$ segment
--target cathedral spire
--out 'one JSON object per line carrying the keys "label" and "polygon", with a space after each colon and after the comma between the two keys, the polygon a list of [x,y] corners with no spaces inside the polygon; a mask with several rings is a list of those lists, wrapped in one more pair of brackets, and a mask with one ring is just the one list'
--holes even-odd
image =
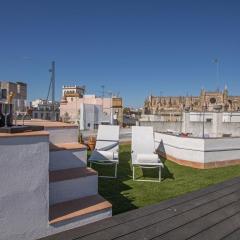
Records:
{"label": "cathedral spire", "polygon": [[228,94],[228,89],[226,83],[225,85],[223,93],[225,98],[226,101]]}

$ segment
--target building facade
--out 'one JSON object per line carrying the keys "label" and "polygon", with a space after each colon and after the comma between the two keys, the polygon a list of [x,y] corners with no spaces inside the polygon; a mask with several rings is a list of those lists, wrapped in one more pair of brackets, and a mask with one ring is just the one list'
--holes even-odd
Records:
{"label": "building facade", "polygon": [[16,82],[16,83],[5,81],[0,81],[0,88],[1,92],[0,97],[2,102],[6,102],[11,93],[13,94],[13,100],[14,112],[18,113],[21,112],[26,112],[27,102],[27,84],[22,82]]}
{"label": "building facade", "polygon": [[168,121],[160,119],[156,119],[160,116],[155,116],[156,118],[144,118],[140,119],[139,124],[141,126],[152,126],[156,132],[164,132],[173,133],[177,135],[182,134],[180,133],[188,134],[188,136],[197,137],[215,138],[218,137],[240,137],[240,112],[183,112],[182,121]]}
{"label": "building facade", "polygon": [[54,105],[53,105],[51,101],[41,99],[37,99],[33,101],[32,101],[30,105],[31,108],[30,109],[32,119],[39,119],[55,121],[59,121],[60,113],[60,111],[59,106],[60,106],[59,102],[55,102]]}
{"label": "building facade", "polygon": [[88,95],[84,94],[85,92],[85,88],[80,86],[63,86],[62,91],[62,99],[60,103],[60,116],[62,121],[69,122],[76,122],[80,121],[80,126],[85,129],[92,129],[99,124],[103,123],[104,124],[122,124],[123,119],[123,115],[122,98],[116,97],[98,97],[94,95]]}
{"label": "building facade", "polygon": [[66,86],[66,85],[62,87],[62,96],[64,100],[66,96],[67,97],[77,97],[82,98],[85,93],[85,86],[76,86],[78,85],[70,86]]}
{"label": "building facade", "polygon": [[222,91],[216,91],[212,92],[202,89],[199,96],[149,96],[144,105],[144,113],[147,114],[162,115],[174,114],[178,116],[183,111],[193,111],[197,112],[206,111],[211,111],[232,112],[240,110],[240,96],[230,96],[228,92],[227,87]]}

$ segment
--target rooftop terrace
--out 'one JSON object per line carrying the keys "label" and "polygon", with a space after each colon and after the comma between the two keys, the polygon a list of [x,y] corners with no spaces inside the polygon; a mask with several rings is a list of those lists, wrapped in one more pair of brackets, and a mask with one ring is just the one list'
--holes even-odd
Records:
{"label": "rooftop terrace", "polygon": [[[37,119],[34,119],[30,120],[24,120],[24,125],[35,126],[42,126],[46,128],[62,128],[73,127],[77,127],[77,125],[75,124],[66,123],[62,122],[54,121],[45,120]],[[23,121],[18,119],[17,124],[22,125]]]}
{"label": "rooftop terrace", "polygon": [[214,240],[221,239],[239,239],[240,231],[240,206],[239,202],[240,198],[240,177],[238,177],[213,186],[178,197],[164,202],[128,212],[91,224],[72,230],[67,231],[48,238],[44,238],[44,240],[75,240],[79,239],[86,240],[95,240],[128,239],[190,239],[194,240],[201,239],[210,239]]}

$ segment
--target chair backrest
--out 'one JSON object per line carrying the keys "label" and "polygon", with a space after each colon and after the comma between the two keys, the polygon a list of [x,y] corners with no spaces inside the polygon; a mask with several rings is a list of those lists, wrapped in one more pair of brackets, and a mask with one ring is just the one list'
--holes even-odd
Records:
{"label": "chair backrest", "polygon": [[154,140],[153,127],[147,126],[133,126],[132,129],[132,143],[131,147],[132,151],[133,154],[137,154],[141,153],[150,154],[154,153],[155,149],[154,144]]}
{"label": "chair backrest", "polygon": [[119,126],[111,125],[99,125],[98,130],[96,142],[96,149],[99,150],[103,150],[115,152],[119,149]]}

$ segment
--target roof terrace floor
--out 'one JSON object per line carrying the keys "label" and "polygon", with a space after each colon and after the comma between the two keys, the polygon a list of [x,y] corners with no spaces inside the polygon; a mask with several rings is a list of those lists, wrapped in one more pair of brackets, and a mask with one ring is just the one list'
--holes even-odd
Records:
{"label": "roof terrace floor", "polygon": [[81,227],[63,232],[43,239],[46,240],[65,240],[69,239],[74,240],[80,239],[84,240],[129,239],[127,240],[136,239],[189,239],[193,240],[202,239],[209,239],[213,240],[220,239],[240,239],[240,176],[233,179],[190,193],[178,197],[173,199],[164,201],[158,204],[153,205],[123,213],[107,219]]}
{"label": "roof terrace floor", "polygon": [[[46,128],[64,128],[73,127],[77,127],[77,125],[75,124],[67,123],[56,121],[45,120],[39,119],[34,119],[30,120],[26,120],[24,121],[24,125],[37,126],[42,126]],[[22,125],[23,123],[23,121],[21,120],[17,120],[17,125]]]}

